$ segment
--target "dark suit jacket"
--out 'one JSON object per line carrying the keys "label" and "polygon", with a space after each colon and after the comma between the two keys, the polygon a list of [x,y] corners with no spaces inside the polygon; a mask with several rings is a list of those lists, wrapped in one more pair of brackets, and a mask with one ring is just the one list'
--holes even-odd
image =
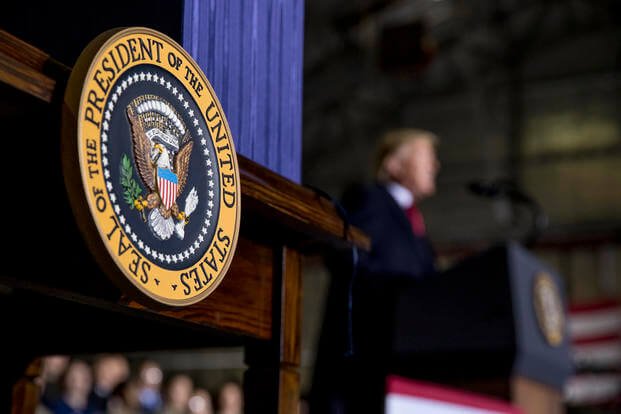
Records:
{"label": "dark suit jacket", "polygon": [[[378,185],[350,190],[343,196],[343,205],[348,212],[351,223],[360,228],[372,238],[372,248],[369,253],[361,252],[355,272],[352,271],[352,257],[350,251],[335,257],[329,265],[332,275],[315,367],[311,405],[311,414],[381,412],[383,401],[383,382],[390,363],[390,351],[394,317],[393,312],[395,292],[415,280],[421,279],[434,273],[434,254],[428,239],[415,236],[405,214],[383,185]],[[353,325],[348,324],[348,317],[352,317]],[[345,358],[348,349],[353,355]],[[354,347],[348,348],[350,342]]]}
{"label": "dark suit jacket", "polygon": [[360,269],[363,273],[374,275],[381,278],[398,277],[419,279],[435,273],[435,256],[429,240],[425,237],[416,236],[412,231],[410,223],[404,212],[383,185],[376,184],[369,187],[350,191],[344,196],[343,203],[345,208],[348,212],[352,224],[360,228],[372,238],[372,247],[370,253],[361,253]]}

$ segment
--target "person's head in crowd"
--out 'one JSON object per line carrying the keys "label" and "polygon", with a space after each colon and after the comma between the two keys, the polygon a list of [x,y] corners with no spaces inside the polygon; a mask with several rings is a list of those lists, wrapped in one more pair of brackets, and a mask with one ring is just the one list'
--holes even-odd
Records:
{"label": "person's head in crowd", "polygon": [[140,402],[140,395],[141,385],[138,379],[134,378],[125,382],[115,389],[114,393],[111,397],[107,407],[107,414],[141,414],[142,410]]}
{"label": "person's head in crowd", "polygon": [[43,381],[47,383],[57,382],[64,373],[69,363],[69,357],[62,355],[51,355],[43,358],[42,373]]}
{"label": "person's head in crowd", "polygon": [[92,391],[89,400],[89,406],[99,412],[104,412],[108,411],[109,400],[119,384],[125,381],[129,374],[129,365],[126,359],[122,355],[104,354],[96,357],[93,364],[93,368],[94,382]]}
{"label": "person's head in crowd", "polygon": [[146,360],[141,364],[139,372],[139,377],[141,382],[143,386],[160,390],[162,384],[163,378],[163,373],[158,363],[154,361],[150,360]]}
{"label": "person's head in crowd", "polygon": [[189,410],[191,414],[214,414],[213,408],[213,404],[212,399],[210,394],[207,390],[200,388],[195,389],[189,401]]}
{"label": "person's head in crowd", "polygon": [[166,399],[166,413],[175,414],[184,414],[188,412],[189,406],[188,408],[189,401],[193,391],[193,381],[188,375],[175,375],[170,381],[168,385]]}
{"label": "person's head in crowd", "polygon": [[148,413],[155,412],[161,408],[162,402],[160,391],[162,385],[163,375],[162,371],[158,363],[154,361],[148,360],[143,362],[139,371],[139,378],[141,386],[139,398],[143,411]]}
{"label": "person's head in crowd", "polygon": [[223,384],[219,391],[218,400],[219,414],[241,414],[243,411],[243,393],[241,387],[237,382],[230,381]]}
{"label": "person's head in crowd", "polygon": [[129,375],[129,365],[127,360],[124,356],[116,354],[104,354],[106,355],[101,355],[96,358],[93,365],[94,377],[94,383],[95,391],[102,395],[108,395],[113,392],[116,387],[123,382],[126,381]]}
{"label": "person's head in crowd", "polygon": [[438,140],[436,135],[428,131],[417,129],[405,128],[392,130],[384,134],[378,147],[376,158],[376,176],[379,181],[397,183],[404,187],[411,192],[417,202],[434,194],[436,189],[435,180],[440,167],[436,155],[436,147]]}
{"label": "person's head in crowd", "polygon": [[79,360],[74,360],[68,366],[64,376],[63,385],[63,400],[66,404],[68,406],[77,412],[85,410],[88,404],[88,399],[92,385],[92,374],[90,366],[83,361]]}
{"label": "person's head in crowd", "polygon": [[70,360],[68,356],[55,355],[42,358],[41,375],[36,382],[40,385],[42,394],[41,399],[42,404],[48,407],[53,407],[62,397],[61,389],[62,389],[61,379],[66,370]]}

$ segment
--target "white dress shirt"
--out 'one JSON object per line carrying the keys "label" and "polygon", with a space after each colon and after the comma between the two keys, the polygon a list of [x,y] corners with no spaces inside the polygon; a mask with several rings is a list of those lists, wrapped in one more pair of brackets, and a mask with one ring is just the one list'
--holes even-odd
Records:
{"label": "white dress shirt", "polygon": [[412,193],[406,188],[398,183],[394,182],[389,182],[386,184],[386,188],[389,193],[395,200],[400,207],[404,210],[406,210],[411,207],[414,203],[414,197]]}

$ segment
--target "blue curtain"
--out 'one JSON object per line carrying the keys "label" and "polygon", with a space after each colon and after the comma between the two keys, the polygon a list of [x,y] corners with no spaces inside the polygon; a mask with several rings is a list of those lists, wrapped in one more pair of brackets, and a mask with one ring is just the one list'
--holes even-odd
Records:
{"label": "blue curtain", "polygon": [[301,168],[303,31],[304,0],[184,0],[184,15],[183,46],[194,58],[206,74],[222,104],[230,125],[237,151],[247,157],[296,182],[300,182]]}

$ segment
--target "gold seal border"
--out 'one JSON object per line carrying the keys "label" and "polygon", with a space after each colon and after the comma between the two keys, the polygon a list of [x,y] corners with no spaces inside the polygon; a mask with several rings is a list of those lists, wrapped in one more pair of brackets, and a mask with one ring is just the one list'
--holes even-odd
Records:
{"label": "gold seal border", "polygon": [[[82,180],[83,190],[100,237],[108,253],[125,277],[132,285],[151,298],[166,305],[182,306],[198,302],[211,294],[223,279],[230,266],[237,243],[239,232],[241,194],[239,182],[239,169],[229,126],[220,103],[210,83],[198,66],[185,50],[170,38],[156,31],[146,28],[129,28],[113,33],[96,52],[86,73],[84,85],[79,101],[77,116],[78,122],[77,129],[79,161]],[[204,120],[215,149],[216,146],[215,138],[209,130],[210,125],[205,116],[207,105],[200,103],[209,98],[215,105],[222,121],[230,151],[234,178],[234,190],[236,202],[232,219],[232,228],[230,233],[230,244],[221,265],[211,281],[196,292],[192,291],[188,297],[163,296],[161,292],[156,292],[135,279],[121,259],[113,250],[113,246],[106,241],[106,237],[101,220],[97,218],[95,200],[90,187],[94,183],[87,176],[84,147],[86,140],[83,118],[89,86],[92,82],[95,69],[101,68],[102,60],[112,47],[122,40],[132,36],[150,36],[157,39],[180,56],[192,71],[200,80],[205,88],[203,98],[198,97],[197,93],[181,75],[170,70],[167,66],[152,61],[143,61],[131,63],[118,72],[111,83],[115,82],[137,65],[150,64],[161,68],[179,81],[186,89],[185,93],[193,98]],[[223,216],[221,213],[215,226],[216,234],[202,257],[198,258],[194,264],[183,269],[172,271],[161,267],[152,262],[146,257],[142,256],[142,260],[151,264],[153,270],[149,279],[158,277],[161,284],[170,283],[174,275],[180,275],[194,269],[207,258],[214,247],[214,243],[218,236],[218,230],[223,225]],[[218,167],[220,186],[220,212],[224,212],[222,173],[220,166]],[[120,226],[118,230],[123,233],[125,240],[135,251],[139,252],[135,245]],[[112,210],[112,203],[106,188],[106,199],[110,210],[118,218]],[[111,85],[102,102],[106,104],[112,92]],[[101,125],[96,140],[101,145]],[[176,291],[178,293],[183,289],[180,282]],[[99,161],[101,166],[102,155],[100,146]]]}

